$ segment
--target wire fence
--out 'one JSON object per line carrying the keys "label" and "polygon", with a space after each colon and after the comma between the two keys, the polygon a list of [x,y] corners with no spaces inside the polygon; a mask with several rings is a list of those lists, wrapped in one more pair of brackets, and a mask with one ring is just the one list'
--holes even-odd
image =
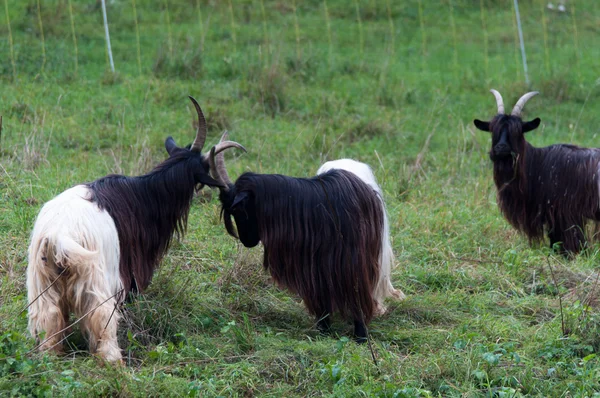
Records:
{"label": "wire fence", "polygon": [[[414,77],[417,81],[435,79],[437,84],[460,85],[493,81],[516,81],[528,86],[550,76],[574,74],[579,83],[595,82],[600,46],[587,43],[585,53],[580,48],[580,34],[597,28],[599,6],[595,0],[570,1],[565,13],[548,10],[546,0],[522,1],[520,18],[517,0],[492,1],[446,0],[440,2],[375,0],[355,0],[348,2],[329,0],[278,2],[255,0],[217,2],[172,0],[141,2],[135,0],[83,1],[4,0],[5,19],[0,29],[6,39],[0,42],[0,79],[11,82],[40,76],[69,79],[76,77],[102,78],[108,71],[131,76],[151,74],[176,78],[196,78],[207,72],[226,76],[226,72],[207,71],[205,67],[226,69],[235,63],[234,72],[244,69],[258,54],[259,62],[265,65],[281,59],[294,63],[294,68],[302,68],[311,63],[324,62],[330,72],[346,67],[349,61],[381,69],[381,74]],[[531,79],[527,70],[525,47],[528,51]],[[106,50],[99,55],[100,44]]]}

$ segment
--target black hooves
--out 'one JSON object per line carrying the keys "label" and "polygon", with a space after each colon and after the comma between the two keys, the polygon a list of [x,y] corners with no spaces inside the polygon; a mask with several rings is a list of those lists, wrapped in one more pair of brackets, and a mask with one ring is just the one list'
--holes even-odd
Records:
{"label": "black hooves", "polygon": [[354,320],[354,331],[355,341],[360,344],[367,342],[367,335],[368,337],[366,325],[362,321],[358,320]]}
{"label": "black hooves", "polygon": [[329,334],[331,330],[331,317],[328,315],[326,315],[321,318],[317,319],[317,328],[321,334]]}
{"label": "black hooves", "polygon": [[[367,342],[368,338],[368,332],[365,323],[361,321],[354,321],[354,341],[358,344],[363,344]],[[317,318],[317,328],[321,334],[327,334],[331,333],[331,318],[328,314],[320,318]]]}

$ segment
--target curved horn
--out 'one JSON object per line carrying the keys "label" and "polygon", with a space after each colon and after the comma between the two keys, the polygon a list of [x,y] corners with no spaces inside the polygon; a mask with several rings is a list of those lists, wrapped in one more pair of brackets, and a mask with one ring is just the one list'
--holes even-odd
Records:
{"label": "curved horn", "polygon": [[225,150],[231,148],[236,148],[240,149],[245,152],[247,152],[247,150],[240,144],[236,142],[232,141],[224,141],[215,146],[215,154],[218,155],[224,151]]}
{"label": "curved horn", "polygon": [[511,115],[520,117],[524,106],[529,99],[538,94],[540,93],[536,91],[532,91],[534,92],[529,92],[525,94],[518,100],[513,109],[511,113]]}
{"label": "curved horn", "polygon": [[210,173],[214,179],[218,182],[223,185],[223,188],[219,188],[223,191],[228,191],[228,184],[224,183],[219,171],[218,171],[216,167],[215,156],[215,147],[212,147],[209,156]]}
{"label": "curved horn", "polygon": [[504,115],[505,110],[504,108],[503,99],[501,95],[497,90],[493,89],[490,90],[490,91],[494,96],[496,100],[498,112],[498,114],[500,114]]}
{"label": "curved horn", "polygon": [[225,186],[224,191],[229,191],[229,185],[233,184],[227,172],[224,157],[224,151],[229,148],[237,148],[247,152],[245,148],[240,144],[236,142],[227,140],[229,132],[225,131],[222,136],[218,144],[211,149],[209,161],[212,177]]}
{"label": "curved horn", "polygon": [[198,126],[195,138],[190,148],[191,151],[197,152],[201,152],[205,142],[207,134],[207,125],[206,120],[202,111],[198,103],[193,97],[189,96],[189,97],[193,104],[196,110],[198,117]]}

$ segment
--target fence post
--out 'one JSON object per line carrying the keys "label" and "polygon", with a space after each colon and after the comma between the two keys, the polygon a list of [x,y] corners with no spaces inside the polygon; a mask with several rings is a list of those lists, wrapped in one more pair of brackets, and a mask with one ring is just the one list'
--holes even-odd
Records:
{"label": "fence post", "polygon": [[114,74],[115,71],[112,53],[110,41],[109,31],[107,17],[106,7],[105,0],[101,0],[102,5],[102,9],[104,24],[106,41],[107,45],[107,49],[111,70]]}
{"label": "fence post", "polygon": [[520,17],[518,5],[518,0],[514,0],[514,4],[518,31],[520,44],[525,79],[527,86],[530,86],[530,82],[528,74],[526,55],[522,30]]}

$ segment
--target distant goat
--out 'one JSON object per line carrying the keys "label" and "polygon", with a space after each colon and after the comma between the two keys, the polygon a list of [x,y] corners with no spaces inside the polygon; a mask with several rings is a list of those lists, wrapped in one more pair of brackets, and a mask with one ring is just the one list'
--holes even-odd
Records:
{"label": "distant goat", "polygon": [[501,211],[511,225],[528,237],[530,242],[543,240],[545,227],[552,247],[557,243],[562,243],[562,251],[577,253],[586,245],[584,230],[586,223],[591,220],[595,222],[600,221],[599,171],[600,161],[600,150],[583,148],[572,145],[560,144],[542,148],[533,147],[525,139],[524,134],[537,128],[541,122],[539,118],[526,122],[521,120],[521,112],[526,102],[538,92],[529,92],[521,97],[509,115],[504,114],[503,98],[497,90],[491,90],[497,101],[498,113],[489,123],[474,119],[474,124],[478,129],[492,133],[492,145],[490,156],[494,166],[494,180],[498,190],[498,204]]}
{"label": "distant goat", "polygon": [[[146,175],[135,177],[110,175],[89,183],[70,188],[45,204],[37,218],[31,237],[27,283],[29,307],[29,330],[40,341],[39,350],[52,349],[61,352],[63,336],[71,311],[82,320],[82,330],[88,338],[90,350],[108,361],[118,361],[122,357],[117,340],[117,327],[119,316],[116,307],[130,291],[143,291],[150,283],[153,273],[169,246],[174,233],[180,236],[184,233],[195,188],[221,185],[209,175],[209,161],[201,152],[206,138],[207,128],[205,119],[197,102],[190,96],[198,115],[198,128],[194,142],[189,149],[177,147],[172,137],[166,138],[165,145],[169,157]],[[231,147],[242,147],[235,142],[222,142],[212,148],[215,154]]]}
{"label": "distant goat", "polygon": [[[314,178],[294,178],[276,174],[266,175],[245,173],[233,184],[227,175],[223,154],[217,155],[212,150],[210,159],[212,176],[222,184],[220,195],[225,226],[229,234],[238,238],[247,247],[254,247],[261,241],[264,247],[264,266],[270,273],[276,283],[299,295],[310,313],[316,317],[319,329],[323,331],[330,329],[331,314],[338,310],[343,317],[354,322],[354,334],[359,342],[365,341],[367,334],[366,325],[374,316],[385,312],[384,299],[390,295],[401,301],[405,295],[391,285],[390,277],[393,255],[389,239],[389,228],[380,189],[369,167],[362,163],[347,159],[325,163]],[[231,216],[235,219],[238,235],[233,227]]]}

